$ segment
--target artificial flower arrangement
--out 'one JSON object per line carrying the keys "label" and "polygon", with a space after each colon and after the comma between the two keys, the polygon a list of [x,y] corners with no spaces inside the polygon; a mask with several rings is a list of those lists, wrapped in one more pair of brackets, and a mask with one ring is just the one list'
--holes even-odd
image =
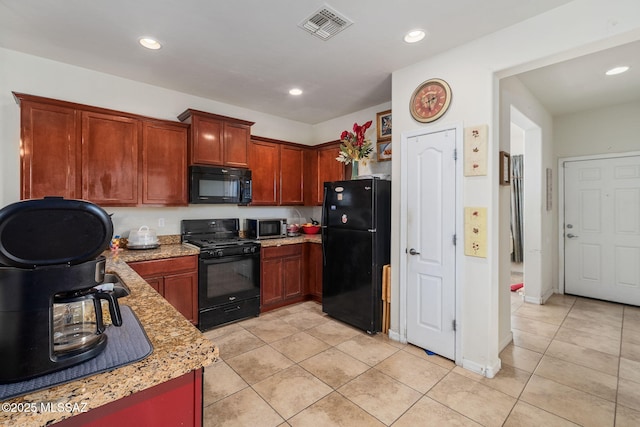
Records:
{"label": "artificial flower arrangement", "polygon": [[361,126],[356,123],[353,124],[353,132],[343,131],[339,140],[343,143],[340,146],[340,152],[336,160],[343,163],[348,164],[354,161],[362,161],[364,164],[373,150],[373,146],[370,140],[365,138],[365,132],[371,125],[373,121],[368,121]]}

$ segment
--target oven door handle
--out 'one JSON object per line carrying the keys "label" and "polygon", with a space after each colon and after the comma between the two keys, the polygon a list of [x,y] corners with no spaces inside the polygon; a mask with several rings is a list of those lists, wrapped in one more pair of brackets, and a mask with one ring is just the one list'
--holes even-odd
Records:
{"label": "oven door handle", "polygon": [[221,264],[251,258],[260,258],[260,253],[258,252],[248,254],[243,254],[227,256],[216,258],[204,258],[200,257],[199,260],[200,263],[205,265],[216,264]]}

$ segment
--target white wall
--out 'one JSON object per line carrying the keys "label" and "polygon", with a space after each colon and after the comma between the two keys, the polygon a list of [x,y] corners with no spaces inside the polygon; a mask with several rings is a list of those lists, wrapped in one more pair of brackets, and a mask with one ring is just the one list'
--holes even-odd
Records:
{"label": "white wall", "polygon": [[634,102],[569,114],[561,115],[554,117],[555,153],[557,158],[609,153],[618,153],[632,151],[638,151],[640,147],[640,102]]}
{"label": "white wall", "polygon": [[[464,206],[485,206],[489,211],[488,254],[487,259],[468,257],[457,260],[460,295],[462,307],[462,319],[457,319],[461,325],[462,345],[459,356],[465,367],[486,374],[500,368],[498,353],[500,338],[500,261],[507,258],[509,247],[502,244],[500,238],[502,234],[500,201],[502,189],[498,185],[497,159],[501,144],[499,138],[499,96],[498,77],[506,77],[531,68],[533,61],[542,64],[564,59],[600,46],[619,44],[640,38],[640,4],[635,0],[577,0],[473,42],[393,73],[392,82],[392,107],[394,114],[394,144],[398,145],[401,133],[426,126],[414,121],[409,114],[408,103],[413,90],[424,80],[434,77],[442,78],[450,84],[453,92],[453,100],[449,111],[439,120],[439,124],[462,122],[465,126],[489,124],[489,171],[486,177],[457,177],[463,181],[460,210]],[[396,334],[399,323],[398,286],[399,255],[401,250],[399,231],[400,181],[399,158],[401,154],[396,151],[392,168],[393,184],[392,214],[394,226],[392,232],[392,305],[391,328]],[[547,162],[548,153],[542,152],[542,158]]]}

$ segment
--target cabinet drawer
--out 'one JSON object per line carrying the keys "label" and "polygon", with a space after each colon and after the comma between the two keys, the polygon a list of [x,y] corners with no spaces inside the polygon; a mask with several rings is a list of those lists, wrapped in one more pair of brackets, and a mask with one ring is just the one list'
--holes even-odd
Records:
{"label": "cabinet drawer", "polygon": [[154,277],[163,276],[168,274],[192,271],[197,270],[197,256],[189,256],[155,260],[134,262],[129,263],[129,266],[141,276],[143,277]]}
{"label": "cabinet drawer", "polygon": [[263,248],[261,252],[263,258],[269,258],[284,257],[298,255],[302,255],[302,244],[293,244],[291,245],[286,245],[273,247]]}

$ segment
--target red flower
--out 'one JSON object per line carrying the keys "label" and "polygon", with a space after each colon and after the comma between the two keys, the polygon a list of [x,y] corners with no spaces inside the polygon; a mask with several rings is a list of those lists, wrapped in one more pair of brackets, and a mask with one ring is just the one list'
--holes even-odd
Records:
{"label": "red flower", "polygon": [[351,132],[345,130],[341,134],[340,139],[343,144],[341,147],[341,152],[337,160],[347,164],[352,160],[364,160],[370,155],[373,149],[371,142],[365,139],[365,134],[368,128],[372,125],[372,121],[369,121],[360,126],[356,123],[353,124],[353,131]]}

